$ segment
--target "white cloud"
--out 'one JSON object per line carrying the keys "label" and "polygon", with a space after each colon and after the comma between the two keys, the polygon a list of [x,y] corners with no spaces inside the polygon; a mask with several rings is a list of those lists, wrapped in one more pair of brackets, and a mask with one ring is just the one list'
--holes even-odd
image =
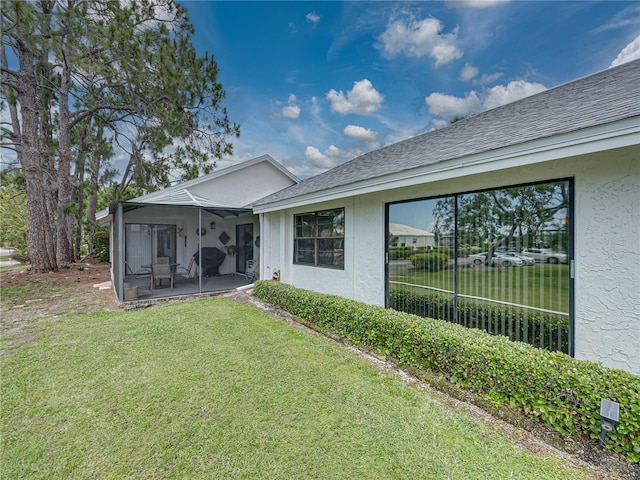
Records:
{"label": "white cloud", "polygon": [[345,161],[353,158],[362,154],[359,149],[343,150],[332,144],[322,153],[316,146],[306,146],[305,155],[307,162],[300,168],[296,174],[300,173],[304,176],[309,175],[315,175],[328,169],[332,168]]}
{"label": "white cloud", "polygon": [[501,85],[492,87],[488,90],[483,102],[483,110],[494,108],[535,94],[546,90],[545,86],[539,83],[532,83],[521,80],[511,82],[506,86]]}
{"label": "white cloud", "polygon": [[462,98],[440,93],[432,93],[424,99],[431,114],[450,119],[457,116],[466,116],[481,110],[481,103],[480,99],[475,91],[472,91]]}
{"label": "white cloud", "polygon": [[477,78],[480,70],[467,62],[462,69],[459,74],[459,79],[463,81],[472,83],[474,85],[486,85],[494,82],[499,79],[503,76],[503,72],[498,72],[491,74],[483,74],[481,77]]}
{"label": "white cloud", "polygon": [[343,129],[344,134],[355,139],[365,141],[370,148],[375,148],[377,145],[377,138],[378,134],[372,130],[362,127],[354,125],[348,125]]}
{"label": "white cloud", "polygon": [[486,85],[494,82],[501,78],[504,74],[501,72],[495,72],[497,73],[489,74],[484,74],[479,78],[475,79],[472,83],[475,85]]}
{"label": "white cloud", "polygon": [[382,45],[384,55],[392,58],[403,54],[412,57],[431,56],[435,61],[435,67],[448,63],[461,57],[463,52],[456,46],[458,30],[457,26],[450,34],[440,34],[444,27],[440,20],[432,17],[419,20],[411,16],[407,18],[388,22],[386,30],[378,38]]}
{"label": "white cloud", "polygon": [[331,168],[337,165],[337,162],[335,158],[332,158],[327,155],[322,153],[317,147],[311,146],[307,146],[305,153],[305,157],[316,166],[322,168],[326,169]]}
{"label": "white cloud", "polygon": [[283,107],[282,112],[283,116],[287,118],[295,120],[295,119],[299,118],[301,110],[299,106],[295,105],[292,106],[291,105]]}
{"label": "white cloud", "polygon": [[343,151],[334,145],[333,144],[329,146],[325,152],[328,156],[335,157],[340,157],[344,156],[344,155]]}
{"label": "white cloud", "polygon": [[300,107],[296,103],[296,97],[294,94],[290,94],[288,100],[288,105],[282,108],[282,114],[287,118],[295,120],[295,119],[299,118],[301,111]]}
{"label": "white cloud", "polygon": [[331,105],[331,109],[334,113],[338,113],[344,115],[353,113],[363,115],[367,115],[379,110],[384,99],[383,95],[376,90],[368,79],[364,79],[354,83],[353,89],[347,92],[346,96],[342,91],[330,90],[326,95],[326,99],[330,101]]}
{"label": "white cloud", "polygon": [[475,67],[468,63],[467,62],[461,71],[460,70],[459,78],[463,81],[467,81],[467,82],[471,80],[477,76],[479,72],[479,68]]}
{"label": "white cloud", "polygon": [[480,8],[488,8],[497,6],[506,3],[511,0],[448,0],[448,4],[455,7]]}
{"label": "white cloud", "polygon": [[594,33],[601,33],[609,30],[624,29],[622,28],[632,27],[636,29],[636,31],[640,20],[640,5],[636,2],[629,2],[629,6],[621,10],[612,18],[602,25],[593,30]]}
{"label": "white cloud", "polygon": [[434,128],[435,129],[439,129],[447,127],[450,123],[450,121],[449,120],[439,119],[435,119],[431,121]]}
{"label": "white cloud", "polygon": [[316,24],[320,21],[320,17],[314,12],[311,12],[306,15],[306,20],[311,23]]}
{"label": "white cloud", "polygon": [[640,58],[640,34],[633,41],[623,48],[616,58],[611,63],[610,67],[614,67],[631,61]]}
{"label": "white cloud", "polygon": [[522,80],[517,80],[506,85],[500,85],[484,90],[479,94],[475,91],[471,91],[463,97],[458,97],[440,93],[432,93],[425,98],[425,102],[431,114],[449,120],[457,116],[466,116],[503,105],[540,92],[547,89],[543,84],[527,82]]}

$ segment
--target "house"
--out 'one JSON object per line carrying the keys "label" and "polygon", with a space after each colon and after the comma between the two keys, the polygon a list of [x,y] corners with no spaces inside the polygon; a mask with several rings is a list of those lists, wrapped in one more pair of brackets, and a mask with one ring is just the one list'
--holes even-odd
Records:
{"label": "house", "polygon": [[435,244],[435,235],[430,232],[402,224],[390,223],[389,228],[390,233],[394,238],[395,241],[389,246],[410,246],[416,248],[421,247],[427,249],[433,248]]}
{"label": "house", "polygon": [[[258,261],[260,249],[260,221],[249,205],[256,200],[297,183],[298,179],[270,156],[265,155],[119,204],[111,211],[100,212],[97,219],[102,226],[110,226],[110,241],[113,285],[119,301],[220,290],[246,283],[245,276],[248,261]],[[153,288],[151,277],[151,265],[160,258],[168,259],[175,273],[175,288]],[[221,262],[212,262],[210,253],[217,254]],[[129,287],[134,289],[133,297],[127,295]]]}
{"label": "house", "polygon": [[[530,316],[507,312],[488,322],[494,333],[509,334],[517,328],[504,320],[518,315],[523,341],[534,339],[544,348],[550,348],[540,323],[551,318],[560,349],[578,358],[602,362],[606,366],[640,374],[640,64],[638,60],[557,87],[418,136],[370,152],[316,176],[294,184],[253,203],[253,211],[261,217],[260,277],[269,279],[276,270],[281,281],[303,288],[388,307],[402,287],[468,302],[496,303],[496,309],[531,310]],[[451,260],[450,276],[421,273],[421,285],[416,281],[419,271],[391,271],[388,260],[390,226],[403,208],[418,207],[429,220],[439,224],[443,238],[454,239],[451,246],[458,250]],[[507,244],[515,250],[531,247],[551,248],[568,254],[568,264],[545,263],[519,268],[498,268],[474,260],[463,247],[493,248]],[[552,279],[551,286],[542,283],[543,274]],[[472,284],[472,275],[484,280]],[[451,320],[464,323],[460,316]]]}

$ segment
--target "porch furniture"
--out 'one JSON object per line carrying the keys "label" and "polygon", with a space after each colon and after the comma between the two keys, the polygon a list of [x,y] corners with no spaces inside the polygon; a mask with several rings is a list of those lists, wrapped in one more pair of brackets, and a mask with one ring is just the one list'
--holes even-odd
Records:
{"label": "porch furniture", "polygon": [[202,270],[202,276],[219,276],[219,267],[226,257],[226,254],[222,251],[215,247],[202,247],[201,250],[202,254],[202,258],[200,258],[200,252],[196,252],[193,256],[195,262]]}
{"label": "porch furniture", "polygon": [[162,284],[162,280],[166,279],[170,280],[170,287],[172,291],[174,284],[174,269],[176,268],[169,263],[153,263],[151,266],[152,271],[151,280],[151,291],[156,287],[156,283],[159,279],[160,283],[160,287]]}
{"label": "porch furniture", "polygon": [[134,279],[143,278],[149,276],[151,276],[151,265],[142,265],[134,272],[131,271],[131,269],[127,263],[126,261],[125,263],[125,267],[130,274],[132,274]]}
{"label": "porch furniture", "polygon": [[189,263],[188,267],[185,267],[178,265],[176,269],[176,273],[182,277],[188,278],[192,284],[194,279],[197,275],[197,266],[194,273],[192,272],[195,262],[195,257],[192,257]]}
{"label": "porch furniture", "polygon": [[156,263],[164,264],[167,263],[171,263],[170,261],[170,257],[157,257]]}

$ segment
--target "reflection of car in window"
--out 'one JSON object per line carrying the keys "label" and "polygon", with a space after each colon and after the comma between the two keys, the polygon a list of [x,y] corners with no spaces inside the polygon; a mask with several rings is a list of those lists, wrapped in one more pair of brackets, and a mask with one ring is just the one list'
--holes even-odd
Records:
{"label": "reflection of car in window", "polygon": [[[498,253],[495,253],[492,255],[491,266],[498,267],[521,266],[526,264],[519,258]],[[484,263],[486,259],[488,252],[482,252],[482,253],[470,255],[469,257],[472,261],[474,265],[480,265]]]}
{"label": "reflection of car in window", "polygon": [[563,253],[555,251],[551,249],[546,249],[530,248],[528,249],[523,249],[522,254],[532,258],[539,262],[553,264],[563,263],[567,263],[567,255]]}
{"label": "reflection of car in window", "polygon": [[499,252],[500,254],[505,256],[518,258],[523,261],[523,265],[530,266],[535,265],[536,261],[534,258],[515,252]]}

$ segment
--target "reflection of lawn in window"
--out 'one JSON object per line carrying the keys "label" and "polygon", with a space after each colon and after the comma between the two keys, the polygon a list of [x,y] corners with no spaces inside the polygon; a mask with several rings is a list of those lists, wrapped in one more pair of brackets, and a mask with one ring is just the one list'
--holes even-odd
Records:
{"label": "reflection of lawn in window", "polygon": [[[464,268],[459,270],[458,286],[460,295],[469,295],[556,311],[569,312],[569,270],[567,265],[537,265],[528,267],[496,268]],[[426,272],[405,268],[390,270],[390,281],[395,281],[428,286],[440,289],[452,291],[454,286],[454,271],[450,270],[438,272]]]}

